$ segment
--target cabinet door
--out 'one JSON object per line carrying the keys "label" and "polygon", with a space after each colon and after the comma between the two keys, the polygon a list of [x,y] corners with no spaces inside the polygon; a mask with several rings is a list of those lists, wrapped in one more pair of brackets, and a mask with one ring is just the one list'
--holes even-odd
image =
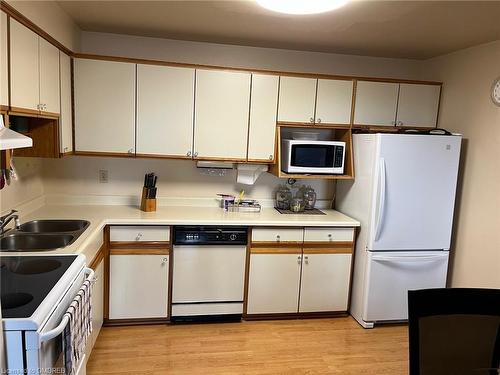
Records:
{"label": "cabinet door", "polygon": [[290,77],[282,76],[280,79],[279,98],[278,113],[278,121],[283,122],[314,123],[314,119],[317,79],[310,78]]}
{"label": "cabinet door", "polygon": [[39,38],[39,63],[40,85],[40,102],[42,111],[56,114],[60,114],[60,66],[59,49],[48,42],[44,38]]}
{"label": "cabinet door", "polygon": [[193,132],[194,86],[195,69],[147,65],[137,65],[137,154],[146,154],[190,157],[192,152]]}
{"label": "cabinet door", "polygon": [[35,111],[39,110],[39,36],[15,20],[10,17],[10,79],[11,105],[15,109],[26,109]]}
{"label": "cabinet door", "polygon": [[356,91],[355,111],[354,120],[354,125],[394,126],[395,124],[399,84],[393,83],[358,81]]}
{"label": "cabinet door", "polygon": [[436,127],[437,119],[441,87],[438,85],[412,84],[400,84],[397,117],[397,126],[425,127]]}
{"label": "cabinet door", "polygon": [[7,21],[7,16],[5,12],[0,12],[0,106],[9,106],[8,79],[8,44]]}
{"label": "cabinet door", "polygon": [[75,151],[124,153],[135,154],[135,64],[119,62],[83,59],[74,59],[75,132]]}
{"label": "cabinet door", "polygon": [[339,80],[334,80],[318,79],[316,110],[315,121],[318,124],[339,124],[346,125],[350,124],[352,103],[353,87],[353,81]]}
{"label": "cabinet door", "polygon": [[110,255],[110,284],[109,307],[109,319],[154,318],[166,318],[168,314],[167,310],[168,282],[168,255]]}
{"label": "cabinet door", "polygon": [[196,79],[194,156],[198,158],[208,158],[242,160],[246,160],[250,96],[250,73],[209,70],[197,70]]}
{"label": "cabinet door", "polygon": [[294,254],[260,254],[256,253],[250,255],[250,262],[247,303],[247,314],[284,313],[296,313],[298,306],[300,276],[301,264],[301,257],[300,253]]}
{"label": "cabinet door", "polygon": [[94,345],[97,338],[100,330],[103,324],[104,300],[104,261],[101,261],[94,270],[95,274],[94,278],[95,280],[92,291],[92,326],[93,330],[92,335],[92,345]]}
{"label": "cabinet door", "polygon": [[59,123],[60,135],[60,149],[62,153],[67,153],[73,151],[72,128],[72,110],[71,67],[71,58],[62,52],[60,54],[60,119]]}
{"label": "cabinet door", "polygon": [[274,160],[276,125],[279,76],[263,75],[254,74],[252,76],[250,114],[249,129],[248,152],[248,160],[257,161],[270,161]]}
{"label": "cabinet door", "polygon": [[312,254],[304,253],[303,259],[300,299],[299,312],[343,311],[346,311],[348,302],[351,267],[351,254]]}

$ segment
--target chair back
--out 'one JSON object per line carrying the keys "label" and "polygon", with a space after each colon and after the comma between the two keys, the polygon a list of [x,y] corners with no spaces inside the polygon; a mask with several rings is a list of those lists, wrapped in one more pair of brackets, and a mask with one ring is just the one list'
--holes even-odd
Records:
{"label": "chair back", "polygon": [[410,375],[500,375],[500,289],[494,289],[445,288],[408,291]]}

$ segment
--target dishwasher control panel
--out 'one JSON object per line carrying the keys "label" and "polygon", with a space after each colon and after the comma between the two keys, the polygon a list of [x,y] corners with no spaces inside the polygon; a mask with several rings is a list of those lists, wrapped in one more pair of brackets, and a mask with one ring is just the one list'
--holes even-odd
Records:
{"label": "dishwasher control panel", "polygon": [[218,245],[222,244],[231,245],[246,245],[248,236],[248,227],[220,226],[174,226],[174,245]]}

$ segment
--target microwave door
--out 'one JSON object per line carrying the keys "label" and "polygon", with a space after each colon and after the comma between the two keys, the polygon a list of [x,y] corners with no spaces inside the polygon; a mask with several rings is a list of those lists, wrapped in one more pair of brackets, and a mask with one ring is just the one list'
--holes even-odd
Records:
{"label": "microwave door", "polygon": [[290,152],[288,171],[294,173],[323,174],[328,174],[343,173],[343,169],[344,147],[336,145],[318,144],[292,144]]}

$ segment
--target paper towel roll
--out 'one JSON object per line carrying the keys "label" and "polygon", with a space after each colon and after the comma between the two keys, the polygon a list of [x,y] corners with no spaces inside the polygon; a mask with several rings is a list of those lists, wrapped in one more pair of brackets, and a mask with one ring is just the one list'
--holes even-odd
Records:
{"label": "paper towel roll", "polygon": [[248,185],[253,185],[260,175],[268,170],[268,165],[242,164],[237,164],[237,183]]}

